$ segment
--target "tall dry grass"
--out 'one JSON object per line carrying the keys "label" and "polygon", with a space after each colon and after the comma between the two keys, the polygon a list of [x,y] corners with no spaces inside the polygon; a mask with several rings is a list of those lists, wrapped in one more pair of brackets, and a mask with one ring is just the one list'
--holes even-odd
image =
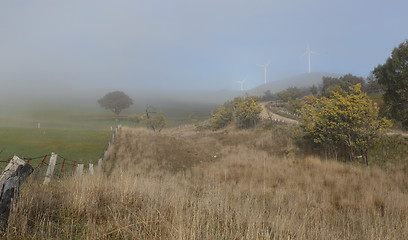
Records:
{"label": "tall dry grass", "polygon": [[284,130],[274,131],[235,130],[229,129],[218,132],[196,132],[192,129],[170,130],[160,134],[141,129],[123,129],[118,140],[111,150],[111,157],[103,171],[92,177],[72,178],[46,186],[31,184],[24,185],[19,203],[14,208],[7,231],[3,236],[12,239],[206,239],[408,239],[408,182],[407,173],[396,168],[389,172],[375,168],[368,168],[330,161],[322,161],[315,157],[302,158],[286,157],[282,148],[291,148],[291,142]]}

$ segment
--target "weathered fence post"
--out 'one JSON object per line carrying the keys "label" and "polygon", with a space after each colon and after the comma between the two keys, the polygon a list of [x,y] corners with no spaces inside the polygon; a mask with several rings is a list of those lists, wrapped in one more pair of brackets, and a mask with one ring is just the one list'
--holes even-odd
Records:
{"label": "weathered fence post", "polygon": [[98,161],[98,170],[101,170],[102,168],[102,160],[103,162],[102,158],[99,158]]}
{"label": "weathered fence post", "polygon": [[6,167],[3,171],[0,177],[0,189],[2,185],[14,172],[15,172],[20,165],[24,165],[25,163],[25,161],[16,156],[14,156],[10,161]]}
{"label": "weathered fence post", "polygon": [[77,164],[77,175],[82,176],[83,174],[84,164]]}
{"label": "weathered fence post", "polygon": [[89,163],[89,173],[92,177],[94,173],[94,171],[93,164]]}
{"label": "weathered fence post", "polygon": [[108,152],[106,151],[104,151],[103,161],[106,161],[108,156]]}
{"label": "weathered fence post", "polygon": [[12,199],[19,195],[19,187],[24,181],[34,170],[31,165],[27,164],[21,159],[16,156],[15,155],[7,166],[3,171],[0,177],[0,230],[3,231],[7,228],[9,213],[10,215],[10,207]]}
{"label": "weathered fence post", "polygon": [[54,171],[56,163],[56,162],[58,155],[54,153],[52,153],[50,159],[46,174],[43,185],[44,184],[48,184],[51,181],[52,175]]}

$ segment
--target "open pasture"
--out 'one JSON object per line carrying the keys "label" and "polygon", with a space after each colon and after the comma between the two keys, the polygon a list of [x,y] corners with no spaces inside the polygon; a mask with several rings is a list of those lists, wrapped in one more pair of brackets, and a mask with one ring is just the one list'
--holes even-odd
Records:
{"label": "open pasture", "polygon": [[[7,160],[16,155],[22,158],[28,158],[39,157],[31,161],[33,166],[37,166],[42,160],[41,156],[54,152],[73,162],[74,161],[83,163],[96,162],[102,155],[107,146],[109,140],[111,136],[111,126],[116,126],[114,116],[110,111],[100,108],[95,104],[90,104],[88,100],[83,105],[79,104],[69,104],[58,106],[51,104],[46,104],[41,106],[37,104],[20,106],[13,108],[3,106],[0,110],[0,162],[0,167],[4,168]],[[178,108],[171,105],[157,107],[157,112],[161,112],[165,115],[167,123],[169,127],[191,123],[192,119],[203,120],[209,117],[209,108],[193,105],[183,106]],[[124,110],[121,114],[120,121],[122,125],[135,127],[136,126],[142,127],[146,124],[142,122],[136,124],[128,121],[128,116],[135,113],[141,116],[144,112],[144,107],[139,106]],[[190,114],[195,116],[190,118]]]}
{"label": "open pasture", "polygon": [[[0,155],[0,160],[5,161],[17,154],[20,158],[30,158],[48,155],[54,152],[72,161],[87,163],[96,161],[102,156],[103,152],[106,148],[111,135],[111,131],[105,130],[66,129],[40,128],[32,128],[0,127],[0,151],[2,151]],[[32,159],[32,165],[36,167],[42,160],[42,158]],[[0,165],[3,169],[6,162],[1,162]]]}

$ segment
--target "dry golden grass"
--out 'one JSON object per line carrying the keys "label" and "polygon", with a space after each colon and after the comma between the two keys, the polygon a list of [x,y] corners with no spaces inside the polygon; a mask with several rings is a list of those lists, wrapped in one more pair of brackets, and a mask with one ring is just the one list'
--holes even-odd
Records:
{"label": "dry golden grass", "polygon": [[217,132],[197,132],[188,127],[183,129],[171,129],[159,134],[142,129],[123,129],[117,142],[110,150],[111,158],[107,163],[103,172],[90,176],[72,178],[46,186],[31,184],[24,185],[19,203],[14,208],[5,237],[12,239],[251,239],[408,239],[408,174],[397,168],[386,171],[330,161],[322,161],[315,157],[300,158],[287,157],[287,150],[293,147],[285,129],[277,129],[268,131],[240,130],[229,129]]}

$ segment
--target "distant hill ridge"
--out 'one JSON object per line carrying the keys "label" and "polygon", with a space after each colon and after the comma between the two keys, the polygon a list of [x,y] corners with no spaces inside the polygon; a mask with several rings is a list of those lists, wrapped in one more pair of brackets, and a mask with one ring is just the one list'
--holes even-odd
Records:
{"label": "distant hill ridge", "polygon": [[246,92],[250,95],[262,96],[268,89],[271,93],[275,93],[286,89],[289,87],[309,87],[309,86],[322,84],[323,77],[335,77],[337,78],[343,76],[343,74],[330,73],[316,72],[311,73],[307,73],[298,75],[281,80],[276,81],[264,84],[252,89]]}

